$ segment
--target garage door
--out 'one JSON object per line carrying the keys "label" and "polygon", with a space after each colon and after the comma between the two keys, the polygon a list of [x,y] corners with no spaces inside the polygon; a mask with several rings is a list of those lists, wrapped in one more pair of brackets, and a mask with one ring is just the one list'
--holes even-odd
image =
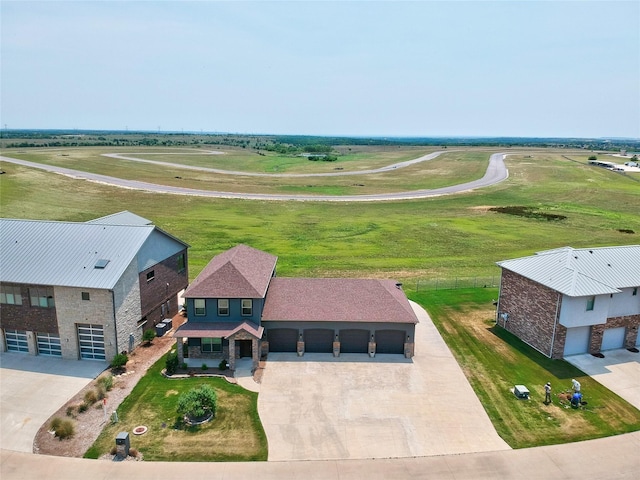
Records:
{"label": "garage door", "polygon": [[332,353],[333,351],[334,330],[330,329],[308,329],[304,331],[305,352],[316,353]]}
{"label": "garage door", "polygon": [[26,331],[10,330],[5,330],[5,338],[7,350],[9,352],[17,352],[28,353],[28,348]]}
{"label": "garage door", "polygon": [[354,329],[347,329],[339,331],[340,349],[341,353],[368,353],[369,332],[368,330]]}
{"label": "garage door", "polygon": [[583,354],[588,352],[591,328],[590,326],[581,327],[568,328],[566,334],[564,352],[564,356],[579,354]]}
{"label": "garage door", "polygon": [[404,354],[404,348],[405,332],[400,330],[382,330],[380,331],[376,331],[375,337],[377,345],[376,346],[376,353],[381,353]]}
{"label": "garage door", "polygon": [[298,337],[298,329],[285,329],[269,329],[267,332],[267,337],[269,344],[269,352],[297,352],[296,348]]}
{"label": "garage door", "polygon": [[106,360],[103,325],[79,324],[77,328],[81,359],[96,360]]}
{"label": "garage door", "polygon": [[37,341],[38,353],[39,355],[54,356],[61,357],[61,349],[60,340],[59,336],[54,335],[45,333],[37,333]]}
{"label": "garage door", "polygon": [[624,344],[626,329],[625,327],[615,328],[605,329],[604,332],[602,341],[601,350],[605,350],[620,349],[624,347]]}

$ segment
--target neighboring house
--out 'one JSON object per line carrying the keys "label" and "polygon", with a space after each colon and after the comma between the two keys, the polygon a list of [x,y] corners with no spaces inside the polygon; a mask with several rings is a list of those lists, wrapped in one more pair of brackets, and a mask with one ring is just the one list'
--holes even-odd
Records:
{"label": "neighboring house", "polygon": [[187,251],[188,245],[151,224],[149,220],[126,211],[84,223],[0,219],[0,329],[2,350],[74,359],[109,361],[119,352],[132,350],[141,340],[143,331],[176,314],[178,310],[177,294],[188,286]]}
{"label": "neighboring house", "polygon": [[364,353],[372,356],[378,353],[391,353],[402,354],[409,358],[413,356],[415,325],[418,321],[399,284],[392,280],[276,278],[277,257],[244,245],[238,245],[212,259],[185,292],[188,321],[175,331],[180,362],[184,361],[182,344],[186,342],[189,359],[204,359],[227,360],[233,370],[236,358],[251,357],[256,367],[261,356],[269,352],[297,352],[300,356],[307,352],[325,352],[337,356],[343,353]]}
{"label": "neighboring house", "polygon": [[502,274],[496,322],[548,357],[555,358],[584,353],[597,353],[606,350],[640,346],[638,331],[640,324],[640,245],[576,249],[569,247],[540,252],[533,256],[499,262]]}

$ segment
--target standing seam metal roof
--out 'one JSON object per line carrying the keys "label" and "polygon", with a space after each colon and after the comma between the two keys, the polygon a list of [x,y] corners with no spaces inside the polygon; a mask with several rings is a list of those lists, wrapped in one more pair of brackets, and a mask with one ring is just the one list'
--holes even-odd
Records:
{"label": "standing seam metal roof", "polygon": [[[148,239],[159,231],[154,225],[136,223],[132,224],[116,225],[99,222],[95,223],[65,222],[7,219],[0,219],[0,281],[8,283],[16,283],[106,289],[112,289]],[[98,260],[109,260],[104,268],[94,268]]]}
{"label": "standing seam metal roof", "polygon": [[621,288],[626,288],[640,286],[640,245],[620,246],[576,249],[568,247],[538,252],[536,255],[498,262],[499,266],[546,286],[566,295],[575,297],[614,293],[619,293]]}

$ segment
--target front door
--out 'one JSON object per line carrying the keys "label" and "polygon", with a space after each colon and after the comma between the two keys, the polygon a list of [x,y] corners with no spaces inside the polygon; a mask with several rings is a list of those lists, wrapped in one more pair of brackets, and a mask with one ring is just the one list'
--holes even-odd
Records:
{"label": "front door", "polygon": [[252,357],[252,340],[238,340],[236,344],[236,348],[239,352],[240,358],[251,357]]}

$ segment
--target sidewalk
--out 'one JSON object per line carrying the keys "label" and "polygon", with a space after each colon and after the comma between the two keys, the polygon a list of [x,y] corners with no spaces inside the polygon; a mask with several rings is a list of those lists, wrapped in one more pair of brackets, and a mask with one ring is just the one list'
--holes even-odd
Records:
{"label": "sidewalk", "polygon": [[33,479],[48,480],[85,478],[96,479],[113,479],[130,478],[156,480],[160,478],[181,478],[188,472],[188,477],[215,480],[230,480],[252,478],[264,480],[279,480],[291,478],[333,480],[388,479],[487,480],[519,478],[533,479],[592,480],[636,480],[640,466],[640,431],[629,434],[583,442],[537,448],[445,456],[395,459],[232,463],[115,462],[34,455],[18,452],[0,451],[0,477],[4,480]]}

